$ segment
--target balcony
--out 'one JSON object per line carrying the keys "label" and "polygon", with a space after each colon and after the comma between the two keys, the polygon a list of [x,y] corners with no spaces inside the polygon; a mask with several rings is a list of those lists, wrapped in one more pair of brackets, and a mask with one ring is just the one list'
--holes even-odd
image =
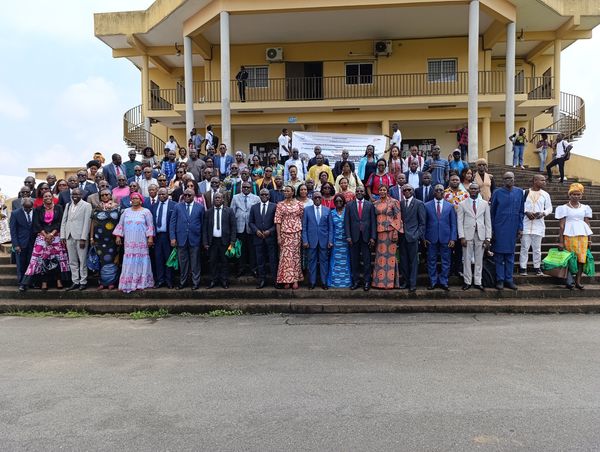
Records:
{"label": "balcony", "polygon": [[[315,101],[328,100],[424,97],[447,96],[466,96],[468,92],[468,72],[458,72],[435,77],[427,73],[349,76],[285,78],[258,80],[249,80],[246,89],[246,102]],[[553,77],[527,77],[521,72],[515,78],[515,95],[526,95],[528,100],[554,99]],[[175,105],[185,103],[185,91],[182,82],[175,88],[150,90],[151,110],[173,110]],[[503,95],[505,91],[505,71],[479,71],[479,95]],[[219,103],[221,99],[220,80],[213,81],[196,81],[193,85],[193,95],[194,103]],[[231,102],[239,101],[238,84],[233,79],[230,83]]]}

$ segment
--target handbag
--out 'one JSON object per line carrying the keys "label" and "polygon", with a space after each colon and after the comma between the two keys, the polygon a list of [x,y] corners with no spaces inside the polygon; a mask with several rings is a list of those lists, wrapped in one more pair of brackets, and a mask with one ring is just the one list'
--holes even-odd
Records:
{"label": "handbag", "polygon": [[175,269],[173,270],[178,270],[179,266],[178,265],[178,256],[177,249],[173,248],[166,263],[166,266]]}
{"label": "handbag", "polygon": [[96,250],[95,246],[91,246],[88,253],[87,260],[87,266],[90,271],[95,272],[99,271],[100,269],[100,260]]}
{"label": "handbag", "polygon": [[241,250],[242,246],[241,241],[237,239],[234,245],[230,245],[225,253],[226,257],[233,259],[239,259],[241,256]]}
{"label": "handbag", "polygon": [[59,263],[57,257],[52,257],[54,258],[47,258],[42,260],[41,270],[41,274],[46,274],[58,268]]}
{"label": "handbag", "polygon": [[586,253],[586,261],[583,268],[583,273],[588,276],[594,276],[595,274],[595,262],[592,254],[590,250],[588,249]]}

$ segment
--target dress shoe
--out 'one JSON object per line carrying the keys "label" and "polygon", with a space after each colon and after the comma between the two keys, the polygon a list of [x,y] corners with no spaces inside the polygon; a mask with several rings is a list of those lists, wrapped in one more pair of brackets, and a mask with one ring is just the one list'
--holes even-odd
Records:
{"label": "dress shoe", "polygon": [[162,283],[158,283],[154,285],[154,289],[158,289],[164,286],[166,284]]}
{"label": "dress shoe", "polygon": [[517,286],[513,281],[509,281],[504,283],[505,287],[506,287],[513,290],[517,290],[518,287]]}
{"label": "dress shoe", "polygon": [[25,292],[27,290],[27,286],[23,285],[19,285],[18,291],[19,290],[21,292]]}
{"label": "dress shoe", "polygon": [[167,284],[167,288],[169,289],[173,289],[173,284]]}
{"label": "dress shoe", "polygon": [[75,283],[73,284],[64,290],[68,291],[72,291],[78,289],[80,285]]}
{"label": "dress shoe", "polygon": [[498,282],[495,287],[496,287],[497,290],[503,290],[504,288],[504,284],[501,280],[501,282]]}
{"label": "dress shoe", "polygon": [[410,288],[409,289],[409,293],[411,294],[415,294],[416,292],[416,288],[414,287]]}
{"label": "dress shoe", "polygon": [[441,285],[439,286],[440,288],[441,289],[445,291],[449,291],[449,287],[446,285]]}
{"label": "dress shoe", "polygon": [[183,284],[180,284],[176,286],[177,291],[178,290],[181,290],[185,288],[187,286]]}
{"label": "dress shoe", "polygon": [[265,287],[266,285],[266,281],[263,279],[264,280],[260,280],[260,281],[256,287],[257,289],[261,289]]}
{"label": "dress shoe", "polygon": [[406,289],[408,287],[407,284],[402,284],[397,288],[402,289]]}
{"label": "dress shoe", "polygon": [[434,290],[436,287],[436,285],[434,284],[427,286],[427,290]]}
{"label": "dress shoe", "polygon": [[364,291],[369,291],[371,287],[371,284],[370,283],[366,283],[364,286]]}
{"label": "dress shoe", "polygon": [[223,281],[221,284],[222,288],[224,289],[228,289],[229,287],[228,283],[227,281]]}
{"label": "dress shoe", "polygon": [[485,288],[481,285],[473,285],[473,287],[483,292],[485,292]]}
{"label": "dress shoe", "polygon": [[323,290],[327,290],[329,289],[328,285],[324,284],[323,283],[322,288]]}
{"label": "dress shoe", "polygon": [[79,285],[79,291],[83,291],[87,289],[87,284],[83,284]]}
{"label": "dress shoe", "polygon": [[471,287],[472,286],[468,284],[464,284],[462,287],[462,290],[465,291],[470,289]]}
{"label": "dress shoe", "polygon": [[212,281],[208,284],[207,289],[211,289],[215,287],[216,285],[217,284],[213,281]]}
{"label": "dress shoe", "polygon": [[195,284],[192,286],[192,290],[194,291],[200,289],[200,284]]}
{"label": "dress shoe", "polygon": [[315,284],[309,284],[309,290],[313,290],[315,288]]}
{"label": "dress shoe", "polygon": [[357,283],[354,283],[350,288],[350,290],[355,290],[359,288],[361,286]]}

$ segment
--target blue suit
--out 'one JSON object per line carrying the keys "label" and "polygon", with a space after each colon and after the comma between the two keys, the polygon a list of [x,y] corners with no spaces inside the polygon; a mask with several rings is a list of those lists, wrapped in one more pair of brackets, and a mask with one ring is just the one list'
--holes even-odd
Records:
{"label": "blue suit", "polygon": [[[110,164],[104,165],[102,169],[102,173],[105,179],[109,184],[112,189],[117,187],[117,176],[115,166],[112,162]],[[122,175],[126,175],[126,168],[124,165],[120,165],[120,170]]]}
{"label": "blue suit", "polygon": [[[159,227],[157,223],[157,216],[161,201],[156,202],[150,209],[153,217],[155,230],[156,234],[154,248],[154,262],[155,278],[156,284],[167,284],[170,288],[172,285],[172,267],[166,267],[166,263],[170,255],[171,251],[169,229],[171,218],[177,205],[174,201],[168,200],[165,203],[161,212],[160,225],[161,232],[158,231]],[[166,217],[164,212],[166,209]]]}
{"label": "blue suit", "polygon": [[191,214],[188,214],[188,205],[185,203],[178,203],[171,217],[169,227],[169,235],[171,240],[176,240],[178,249],[178,257],[180,269],[180,285],[185,286],[191,269],[193,287],[198,287],[200,284],[200,249],[202,233],[202,222],[204,214],[204,208],[201,204],[192,202]]}
{"label": "blue suit", "polygon": [[20,253],[15,253],[17,270],[18,283],[21,284],[30,260],[35,239],[33,232],[33,208],[30,212],[31,221],[29,224],[24,208],[19,208],[11,213],[9,225],[12,243],[13,247],[21,247]]}
{"label": "blue suit", "polygon": [[[121,209],[129,208],[131,207],[131,203],[130,198],[129,196],[124,196],[126,197],[121,198],[120,205]],[[149,209],[149,211],[151,206],[150,202],[150,198],[144,197],[144,201],[142,204],[143,207]]]}
{"label": "blue suit", "polygon": [[[233,162],[233,156],[226,154],[223,158],[220,154],[214,156],[214,168],[216,168],[219,172],[219,176],[220,180],[224,180],[228,173],[229,173],[231,165]],[[221,172],[221,159],[224,158],[225,160],[225,172]]]}
{"label": "blue suit", "polygon": [[[427,267],[431,286],[438,284],[443,286],[447,286],[451,263],[451,250],[448,246],[449,241],[457,241],[457,218],[453,205],[442,199],[442,209],[440,217],[438,218],[436,206],[437,200],[433,200],[425,203],[426,217],[425,239],[429,242],[427,249],[428,253],[427,258]],[[441,271],[438,275],[437,266],[438,254],[441,259]]]}
{"label": "blue suit", "polygon": [[302,223],[302,239],[303,245],[308,244],[308,257],[309,283],[315,286],[317,278],[317,263],[319,264],[321,281],[323,285],[327,284],[328,266],[329,221],[330,211],[328,207],[320,206],[321,214],[318,224],[316,219],[315,210],[316,206],[308,206],[304,211]]}

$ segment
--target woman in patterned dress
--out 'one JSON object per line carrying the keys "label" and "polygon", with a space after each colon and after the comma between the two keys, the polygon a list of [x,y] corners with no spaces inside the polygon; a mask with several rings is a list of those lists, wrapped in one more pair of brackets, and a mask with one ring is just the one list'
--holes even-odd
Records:
{"label": "woman in patterned dress", "polygon": [[374,265],[372,286],[375,288],[386,289],[399,288],[399,272],[396,257],[398,234],[403,232],[400,205],[398,201],[388,195],[388,185],[381,185],[379,188],[380,199],[374,203],[376,217],[377,239],[375,265]]}
{"label": "woman in patterned dress", "polygon": [[293,290],[298,289],[298,282],[303,280],[303,276],[301,268],[301,256],[300,252],[301,244],[302,219],[304,210],[304,204],[293,198],[294,194],[291,186],[286,186],[284,189],[284,200],[277,204],[274,221],[276,225],[278,243],[280,248],[279,267],[278,265],[277,280],[277,284],[284,284],[286,289],[290,289],[290,284]]}
{"label": "woman in patterned dress", "polygon": [[393,145],[390,149],[390,155],[388,161],[388,170],[391,175],[397,180],[399,175],[404,172],[403,166],[404,162],[401,156],[399,147],[397,145]]}
{"label": "woman in patterned dress", "polygon": [[116,237],[116,244],[121,245],[124,241],[124,252],[122,269],[119,281],[119,289],[126,293],[154,286],[154,282],[149,253],[149,247],[153,245],[154,229],[152,215],[148,209],[142,207],[143,197],[140,193],[135,192],[130,195],[131,207],[124,210],[118,224],[113,233]]}
{"label": "woman in patterned dress", "polygon": [[113,232],[119,221],[120,211],[119,205],[114,202],[111,197],[111,191],[108,189],[102,189],[99,194],[100,201],[97,207],[93,210],[92,215],[90,238],[91,236],[90,244],[94,246],[100,262],[100,273],[98,290],[103,290],[106,286],[110,290],[114,289],[118,272],[116,264],[119,255],[118,250]]}
{"label": "woman in patterned dress", "polygon": [[342,194],[335,194],[334,199],[335,209],[331,210],[329,221],[329,247],[331,251],[328,279],[328,286],[336,288],[347,288],[352,286],[352,282],[350,264],[349,247],[345,231],[344,222],[346,200]]}
{"label": "woman in patterned dress", "polygon": [[355,193],[349,189],[349,181],[346,177],[342,176],[342,177],[338,179],[338,183],[339,187],[338,194],[342,195],[344,197],[345,201],[346,204],[351,201],[355,200],[356,198]]}

